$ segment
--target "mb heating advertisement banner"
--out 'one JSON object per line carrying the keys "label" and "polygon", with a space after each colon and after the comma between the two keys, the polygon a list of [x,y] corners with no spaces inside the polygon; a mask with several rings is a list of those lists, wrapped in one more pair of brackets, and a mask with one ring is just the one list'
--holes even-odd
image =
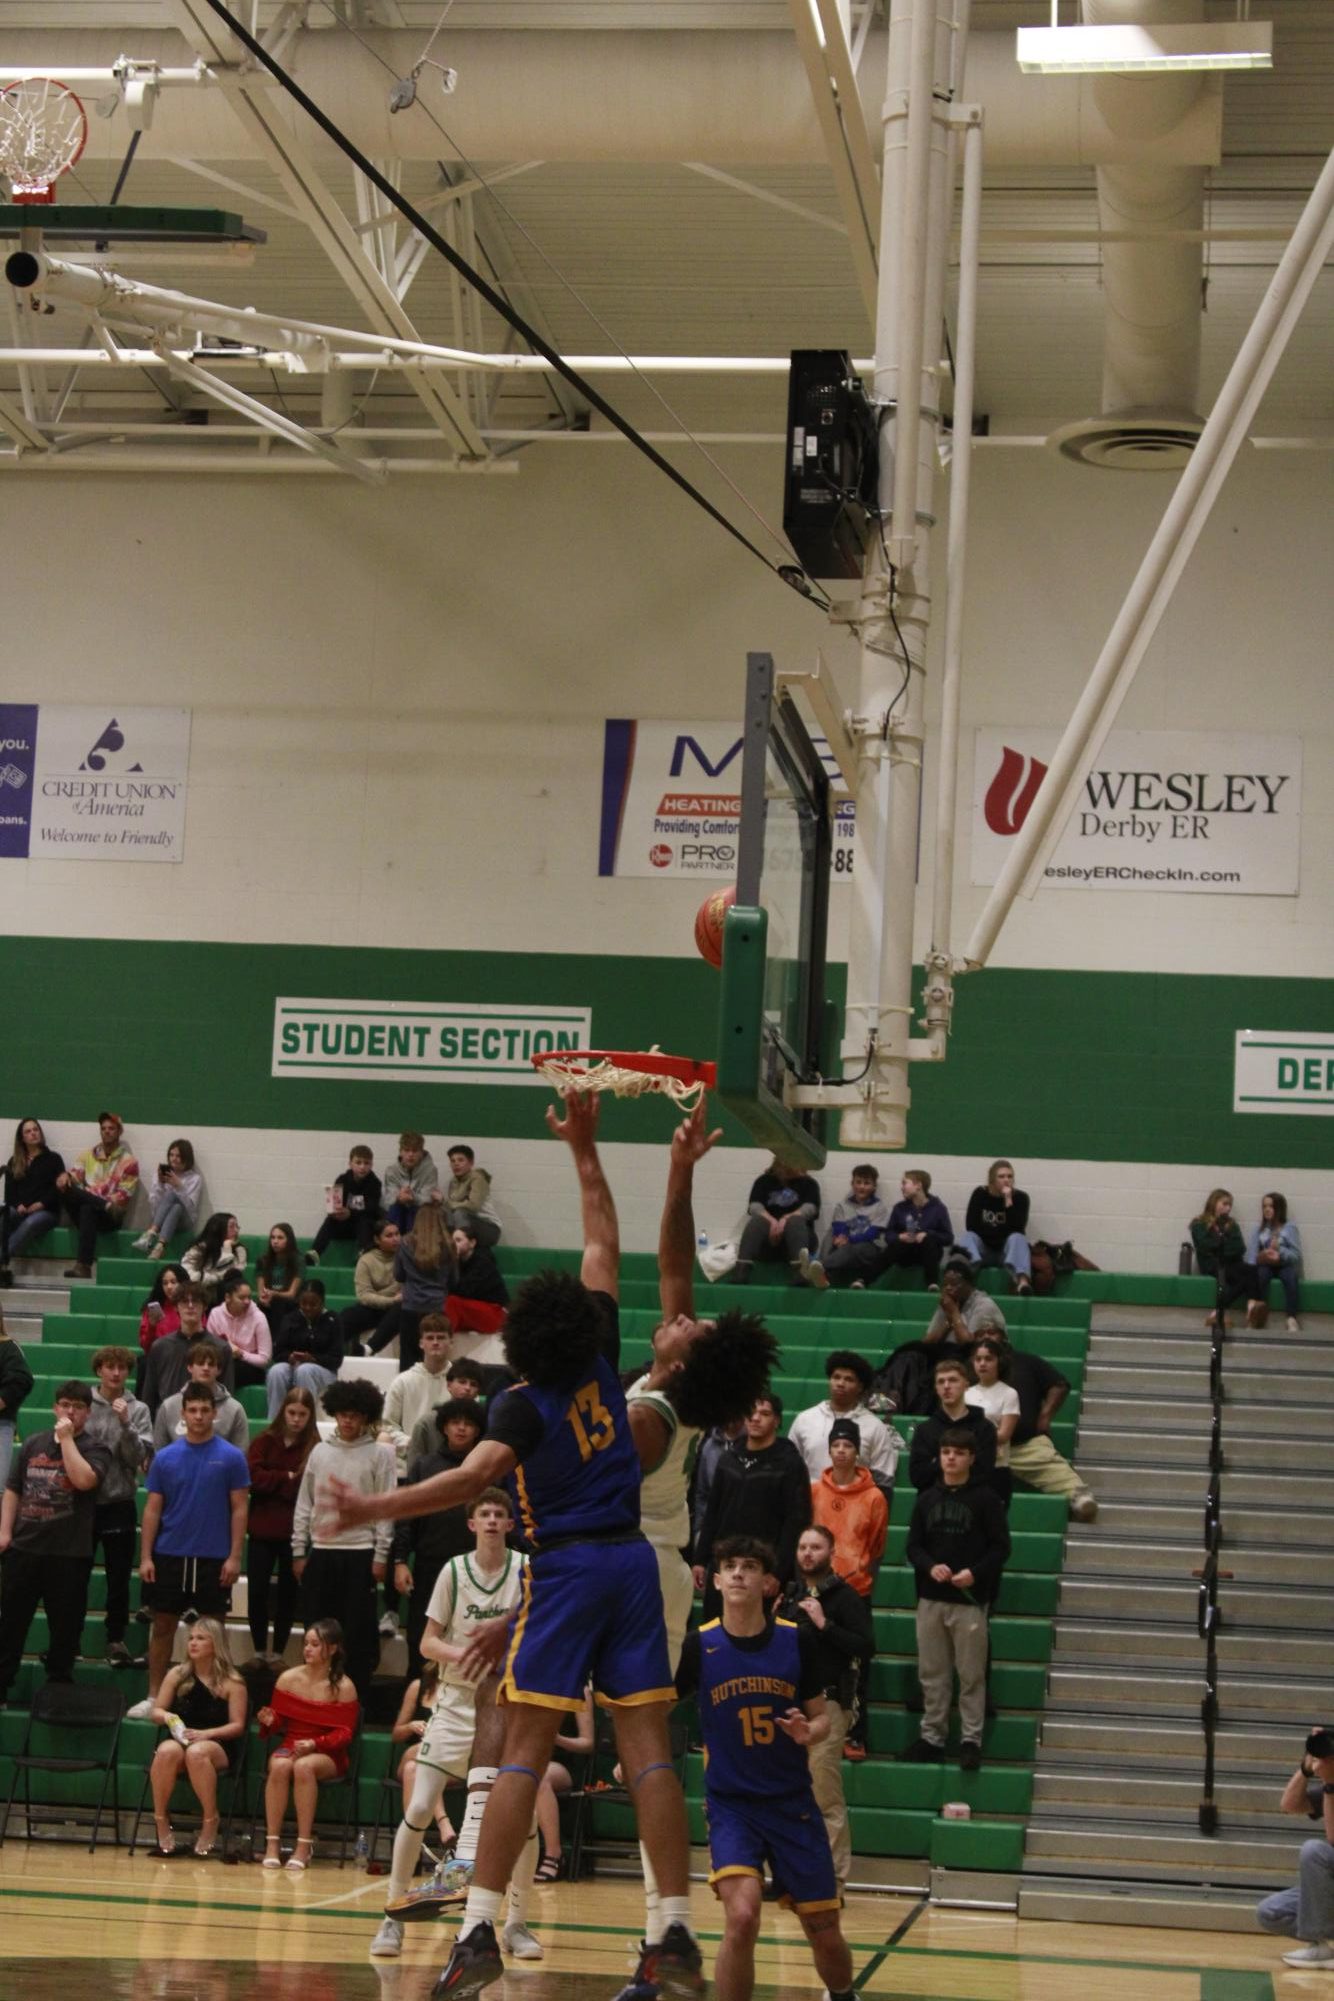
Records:
{"label": "mb heating advertisement banner", "polygon": [[183,709],[0,704],[0,858],[175,862],[183,860],[191,713]]}
{"label": "mb heating advertisement banner", "polygon": [[[1244,734],[1115,732],[1110,732],[1044,871],[1043,887],[1259,895],[1296,895],[1300,877],[1301,739]],[[970,880],[976,885],[996,883],[1014,837],[1023,825],[1060,738],[1055,730],[987,729],[976,732]]]}

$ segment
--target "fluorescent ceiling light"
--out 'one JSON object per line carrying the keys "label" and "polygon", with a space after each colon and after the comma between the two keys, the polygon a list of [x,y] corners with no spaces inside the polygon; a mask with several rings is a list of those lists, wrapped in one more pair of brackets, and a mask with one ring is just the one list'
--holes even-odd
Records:
{"label": "fluorescent ceiling light", "polygon": [[1017,30],[1017,59],[1021,69],[1031,72],[1066,73],[1081,72],[1148,73],[1169,71],[1272,68],[1272,23],[1245,21],[1226,23],[1145,26],[1133,24],[1056,27],[1022,27]]}

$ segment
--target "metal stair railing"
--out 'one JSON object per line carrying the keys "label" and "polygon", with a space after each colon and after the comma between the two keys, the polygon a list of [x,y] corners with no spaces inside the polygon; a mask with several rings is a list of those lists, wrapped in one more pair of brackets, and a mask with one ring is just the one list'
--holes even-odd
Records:
{"label": "metal stair railing", "polygon": [[1232,1574],[1219,1568],[1222,1539],[1222,1478],[1225,1460],[1223,1445],[1223,1408],[1226,1398],[1224,1375],[1224,1348],[1223,1267],[1220,1259],[1216,1288],[1209,1366],[1211,1414],[1207,1488],[1203,1518],[1204,1563],[1195,1575],[1200,1579],[1197,1600],[1197,1630],[1204,1647],[1204,1690],[1200,1707],[1204,1757],[1202,1791],[1198,1811],[1200,1833],[1211,1836],[1219,1832],[1219,1811],[1215,1797],[1216,1737],[1220,1713],[1217,1641],[1222,1622],[1218,1585]]}

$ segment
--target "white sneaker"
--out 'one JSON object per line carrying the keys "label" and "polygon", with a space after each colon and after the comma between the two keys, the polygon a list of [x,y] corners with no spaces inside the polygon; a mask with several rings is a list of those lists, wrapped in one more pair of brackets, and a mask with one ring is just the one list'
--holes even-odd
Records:
{"label": "white sneaker", "polygon": [[154,1245],[156,1240],[156,1231],[150,1230],[141,1234],[133,1243],[131,1247],[135,1252],[146,1252]]}
{"label": "white sneaker", "polygon": [[379,1622],[378,1632],[380,1637],[387,1639],[392,1639],[398,1637],[400,1628],[397,1614],[390,1612],[386,1612]]}
{"label": "white sneaker", "polygon": [[1321,1940],[1283,1954],[1283,1962],[1288,1965],[1303,1968],[1321,1967],[1334,1971],[1334,1943]]}
{"label": "white sneaker", "polygon": [[1300,1320],[1294,1316],[1289,1315],[1286,1320],[1286,1331],[1290,1334],[1296,1334],[1302,1332]]}
{"label": "white sneaker", "polygon": [[404,1925],[386,1914],[369,1948],[372,1956],[389,1958],[401,1956],[404,1939]]}
{"label": "white sneaker", "polygon": [[145,1720],[151,1717],[153,1709],[156,1705],[154,1699],[150,1697],[146,1697],[127,1709],[125,1713],[126,1720]]}
{"label": "white sneaker", "polygon": [[1070,1496],[1069,1511],[1072,1518],[1082,1522],[1095,1522],[1098,1514],[1098,1504],[1092,1492],[1086,1488],[1079,1488]]}
{"label": "white sneaker", "polygon": [[522,1960],[541,1960],[544,1956],[544,1948],[524,1923],[512,1920],[503,1927],[501,1938],[502,1951],[509,1956]]}

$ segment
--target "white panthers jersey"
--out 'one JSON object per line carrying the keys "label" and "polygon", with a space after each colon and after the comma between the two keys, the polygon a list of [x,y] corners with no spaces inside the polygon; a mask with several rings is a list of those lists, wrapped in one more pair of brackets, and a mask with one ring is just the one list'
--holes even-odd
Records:
{"label": "white panthers jersey", "polygon": [[[452,1645],[467,1646],[480,1625],[513,1612],[519,1603],[526,1557],[506,1549],[502,1569],[489,1575],[478,1571],[476,1554],[464,1554],[450,1559],[441,1570],[427,1608],[427,1616],[441,1627],[443,1640]],[[457,1663],[446,1663],[441,1668],[442,1683],[450,1686],[475,1688],[481,1675],[465,1676]]]}
{"label": "white panthers jersey", "polygon": [[648,1375],[644,1375],[627,1391],[627,1402],[647,1404],[664,1420],[670,1441],[658,1466],[644,1477],[641,1486],[641,1530],[652,1546],[679,1552],[690,1540],[690,1524],[687,1498],[692,1470],[702,1434],[698,1429],[682,1425],[668,1399],[661,1393],[647,1389]]}

